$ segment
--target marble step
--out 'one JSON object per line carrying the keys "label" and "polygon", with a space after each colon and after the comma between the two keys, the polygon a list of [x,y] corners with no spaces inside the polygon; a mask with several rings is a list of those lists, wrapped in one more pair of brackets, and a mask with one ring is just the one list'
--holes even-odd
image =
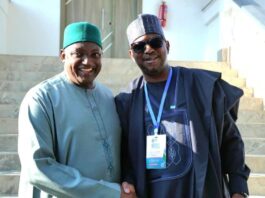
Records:
{"label": "marble step", "polygon": [[[12,80],[16,81],[18,80],[33,81],[41,79],[45,79],[55,75],[60,72],[64,70],[60,66],[58,70],[57,68],[56,71],[50,70],[52,71],[47,71],[37,70],[33,69],[28,71],[6,70],[0,70],[0,80]],[[112,65],[105,66],[103,65],[102,69],[99,75],[102,75],[106,77],[112,75],[114,75],[122,77],[127,76],[128,80],[130,80],[140,75],[141,75],[140,69],[135,65],[130,65],[125,67],[124,65],[118,65],[114,62],[113,61]],[[231,72],[224,70],[222,74],[222,76],[227,78],[230,77],[234,79],[235,78],[240,78],[232,72]]]}
{"label": "marble step", "polygon": [[[19,179],[19,174],[16,175],[15,173],[11,174],[6,173],[3,175],[0,174],[0,197],[16,197],[17,193],[18,193]],[[264,197],[265,193],[265,187],[264,189],[265,181],[265,175],[263,174],[251,174],[249,178],[248,183],[250,195],[249,197],[252,198],[259,198]],[[3,186],[2,184],[3,182]]]}
{"label": "marble step", "polygon": [[[0,90],[3,91],[25,91],[42,81],[50,77],[55,75],[56,73],[52,74],[51,72],[47,73],[48,72],[39,72],[35,71],[37,72],[25,72],[18,74],[18,72],[12,76],[12,73],[6,74],[6,79],[4,79],[0,78]],[[122,86],[126,86],[125,82],[129,83],[132,79],[133,79],[138,75],[123,75],[121,71],[118,71],[104,72],[104,69],[99,76],[98,80],[109,85],[118,84]],[[236,77],[232,77],[225,74],[222,78],[233,85],[237,86],[238,87],[243,88],[247,85],[245,79],[240,78]],[[3,71],[0,76],[5,74]]]}
{"label": "marble step", "polygon": [[40,56],[25,56],[5,55],[0,55],[0,71],[40,71],[51,72],[49,71],[56,72],[62,70],[63,66],[63,65],[59,58],[58,57]]}
{"label": "marble step", "polygon": [[[18,122],[17,118],[18,112],[18,107],[14,105],[0,105],[0,134],[16,134],[17,132],[17,128]],[[239,129],[242,136],[242,137],[257,138],[265,138],[265,120],[261,123],[254,122],[252,123],[238,123],[237,125]],[[4,108],[1,107],[5,106],[4,107]]]}
{"label": "marble step", "polygon": [[[25,91],[18,91],[14,92],[6,91],[2,91],[0,95],[0,104],[20,104],[22,100],[26,93]],[[261,98],[257,98],[246,96],[245,96],[241,98],[240,105],[240,110],[263,110],[263,101]],[[125,89],[126,86],[123,86],[115,85],[116,86],[105,84],[111,88],[115,96],[118,92],[119,93],[120,90]]]}
{"label": "marble step", "polygon": [[[265,197],[264,186],[263,187],[264,183],[265,177],[264,175],[258,175],[254,174],[256,175],[251,175],[248,181],[249,188],[250,194],[249,198],[263,198]],[[17,198],[19,176],[15,177],[16,176],[5,176],[3,179],[9,178],[8,179],[12,178],[12,182],[8,182],[8,184],[3,185],[5,186],[0,187],[0,197],[3,198]],[[0,177],[0,183],[1,181],[1,175]],[[7,188],[9,189],[5,189],[5,187]]]}
{"label": "marble step", "polygon": [[18,154],[17,152],[0,152],[0,171],[20,171],[20,163],[19,159]]}
{"label": "marble step", "polygon": [[[6,56],[0,55],[0,70],[11,70],[16,69],[19,71],[31,71],[27,69],[30,68],[36,70],[40,69],[43,71],[54,71],[54,67],[60,68],[62,67],[62,63],[58,57],[52,57],[30,56]],[[203,61],[169,61],[169,64],[173,66],[177,66],[177,65],[181,66],[201,68],[206,69],[212,68],[216,68],[216,72],[217,71],[228,69],[231,69],[227,63],[225,62]],[[127,58],[123,59],[124,58],[103,58],[102,61],[103,65],[124,65],[135,66],[135,64],[131,59]],[[47,67],[42,67],[42,66],[46,66]]]}
{"label": "marble step", "polygon": [[[263,155],[265,152],[265,138],[249,138],[243,137],[243,138],[245,145],[245,150],[246,154],[259,155]],[[17,134],[0,134],[0,151],[7,152],[16,152],[17,150]]]}
{"label": "marble step", "polygon": [[[26,71],[28,72],[22,71],[4,71],[0,72],[0,80],[3,81],[35,81],[39,82],[53,76],[57,74],[58,72],[48,72],[36,71],[32,70],[34,71]],[[103,67],[99,75],[100,76],[104,76],[101,78],[105,78],[111,76],[109,75],[113,75],[121,77],[125,77],[129,80],[128,81],[140,75],[141,75],[140,71],[138,68],[134,69],[127,69],[124,71],[119,67],[112,66],[112,70],[105,69],[103,65]],[[239,78],[232,73],[227,72],[223,72],[223,79],[227,80],[240,79],[240,83],[246,84],[245,83],[244,79]],[[63,70],[58,71],[60,72],[61,71]]]}
{"label": "marble step", "polygon": [[17,148],[18,136],[17,134],[0,134],[0,151],[3,152],[17,152]]}
{"label": "marble step", "polygon": [[0,135],[5,134],[17,134],[18,132],[18,119],[16,118],[12,118],[4,117],[6,118],[0,117]]}
{"label": "marble step", "polygon": [[255,138],[265,138],[265,122],[261,123],[250,123],[242,124],[244,123],[237,124],[238,127],[242,137]]}
{"label": "marble step", "polygon": [[[258,111],[258,115],[257,116],[260,114],[262,114],[264,106],[263,105],[263,100],[260,98],[256,98],[247,96],[243,96],[240,101],[239,110],[240,111]],[[19,105],[24,97],[26,93],[24,92],[19,91],[15,92],[11,92],[3,91],[0,95],[0,106],[1,104],[10,105]],[[114,94],[116,94],[123,88],[121,88],[118,86],[113,86],[113,90]],[[240,114],[238,123],[242,119]],[[16,112],[18,109],[17,107],[17,109]]]}
{"label": "marble step", "polygon": [[[0,152],[0,171],[9,171],[14,170],[19,171],[20,169],[20,165],[19,158],[17,152]],[[265,175],[265,155],[246,155],[246,162],[251,169],[251,172],[258,173],[264,173]]]}
{"label": "marble step", "polygon": [[247,110],[258,111],[262,111],[264,109],[263,100],[262,98],[257,98],[245,96],[241,97],[240,101],[239,110]]}
{"label": "marble step", "polygon": [[19,105],[24,97],[26,93],[24,92],[12,92],[6,91],[4,92],[5,91],[1,92],[0,97],[0,104],[15,104]]}
{"label": "marble step", "polygon": [[246,109],[245,110],[241,109],[240,111],[239,109],[237,124],[255,123],[258,124],[265,123],[265,111],[261,110],[256,110],[258,111]]}
{"label": "marble step", "polygon": [[[59,58],[55,56],[31,56],[9,55],[0,55],[0,70],[9,70],[7,69],[13,70],[12,66],[13,67],[19,70],[20,70],[20,66],[22,65],[23,70],[28,68],[29,67],[33,69],[36,69],[42,65],[49,67],[48,69],[51,69],[56,66],[58,67],[62,65],[62,64]],[[205,65],[209,67],[221,69],[230,69],[230,67],[226,62],[204,61],[169,61],[169,64],[175,66],[177,65],[195,67],[201,67],[199,68],[205,67]],[[103,65],[113,65],[110,63],[114,63],[124,65],[134,65],[133,61],[131,59],[127,58],[104,58],[102,59]],[[23,67],[23,65],[28,65],[30,66]],[[40,69],[47,69],[44,67]],[[9,67],[6,65],[10,65]]]}
{"label": "marble step", "polygon": [[178,65],[184,66],[187,67],[187,66],[190,67],[215,67],[219,69],[219,71],[223,69],[230,69],[230,67],[227,62],[223,62],[209,61],[183,61],[179,60],[177,61],[169,61],[170,64],[175,66]]}
{"label": "marble step", "polygon": [[[0,62],[0,71],[4,71],[5,75],[4,74],[0,75],[0,79],[7,79],[22,78],[18,76],[25,74],[23,73],[28,72],[48,72],[52,74],[49,76],[53,76],[52,72],[59,72],[63,70],[63,66],[58,57],[34,57],[36,56],[28,57],[18,56],[10,60],[10,57],[3,56]],[[101,74],[107,74],[108,77],[110,73],[111,74],[123,74],[127,75],[132,78],[136,77],[141,73],[139,68],[135,64],[132,60],[128,59],[103,58],[102,63],[103,65]],[[178,65],[191,68],[198,68],[205,69],[213,71],[221,72],[223,76],[238,77],[237,71],[231,68],[224,62],[219,62],[197,61],[169,61],[169,64],[174,66]],[[44,79],[43,77],[35,79]],[[16,70],[16,73],[11,73]]]}
{"label": "marble step", "polygon": [[251,154],[246,155],[246,164],[250,167],[251,171],[251,173],[260,173],[265,174],[265,153],[261,155],[249,155]]}
{"label": "marble step", "polygon": [[249,155],[264,155],[265,153],[265,138],[245,138],[243,137],[245,148],[245,153]]}
{"label": "marble step", "polygon": [[9,71],[2,72],[4,71],[0,72],[0,81],[27,81],[40,82],[53,76],[57,74],[57,72],[48,72],[30,71],[27,72]]}
{"label": "marble step", "polygon": [[248,182],[249,192],[251,196],[264,196],[265,194],[265,187],[264,189],[265,183],[265,174],[259,174],[253,173],[255,174],[251,174],[248,180]]}
{"label": "marble step", "polygon": [[254,92],[253,88],[246,87],[242,87],[244,88],[240,88],[244,91],[244,96],[253,97],[254,96]]}
{"label": "marble step", "polygon": [[26,93],[29,89],[35,85],[36,85],[40,82],[34,81],[0,81],[0,91],[17,92],[24,92]]}
{"label": "marble step", "polygon": [[2,171],[4,172],[0,172],[0,195],[3,196],[16,196],[18,192],[19,182],[19,175],[20,173],[16,171]]}
{"label": "marble step", "polygon": [[[20,171],[20,163],[19,159],[18,154],[17,152],[0,152],[0,171]],[[246,163],[250,168],[252,173],[261,173],[265,174],[265,155],[251,155],[247,154],[246,157]]]}
{"label": "marble step", "polygon": [[[0,196],[16,196],[18,191],[19,181],[19,172],[13,171],[10,171],[6,172],[0,172]],[[261,196],[265,195],[265,190],[264,185],[265,187],[265,174],[260,174],[252,173],[249,178],[248,183],[250,193],[251,197],[257,196]]]}
{"label": "marble step", "polygon": [[[0,104],[0,118],[16,118],[18,117],[19,109],[19,105],[17,104]],[[0,125],[1,127],[2,125],[2,124]]]}
{"label": "marble step", "polygon": [[[214,71],[221,72],[222,74],[226,74],[230,76],[237,77],[238,75],[237,71],[234,69],[230,68],[230,67],[226,62],[222,62],[202,61],[169,61],[169,65],[176,66],[181,66],[189,68],[197,68]],[[103,64],[103,70],[106,70],[108,73],[114,70],[118,70],[123,73],[125,74],[129,73],[130,75],[131,73],[139,75],[141,73],[139,68],[138,67],[132,60],[128,59],[114,59],[104,58],[102,62]]]}

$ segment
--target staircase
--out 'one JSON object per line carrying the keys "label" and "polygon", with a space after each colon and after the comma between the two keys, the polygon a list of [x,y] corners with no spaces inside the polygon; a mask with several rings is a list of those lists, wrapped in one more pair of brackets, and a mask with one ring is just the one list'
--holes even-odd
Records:
{"label": "staircase", "polygon": [[[4,55],[0,55],[0,197],[16,197],[18,188],[20,165],[17,153],[17,120],[19,105],[27,90],[41,81],[50,77],[63,70],[63,65],[57,57],[14,56]],[[226,63],[220,62],[182,62],[171,61],[169,65],[180,65],[195,68],[199,68],[222,72],[223,79],[243,89],[245,94],[241,100],[239,111],[239,119],[237,123],[243,137],[245,143],[246,155],[246,161],[252,171],[249,181],[249,185],[251,197],[265,197],[265,112],[263,108],[263,104],[262,99],[253,97],[253,89],[246,87],[245,79],[239,78],[237,72],[229,67]],[[126,86],[131,79],[140,74],[138,67],[130,59],[103,59],[103,67],[101,72],[97,79],[107,85],[113,90],[114,94],[118,93],[121,88]]]}

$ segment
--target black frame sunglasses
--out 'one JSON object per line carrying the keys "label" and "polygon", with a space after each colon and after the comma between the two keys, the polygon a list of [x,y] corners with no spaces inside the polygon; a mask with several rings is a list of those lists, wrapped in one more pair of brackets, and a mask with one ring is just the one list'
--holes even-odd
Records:
{"label": "black frame sunglasses", "polygon": [[162,48],[163,44],[164,39],[160,36],[156,36],[158,37],[154,37],[146,41],[142,41],[134,43],[131,44],[131,49],[136,53],[143,53],[145,50],[147,44],[154,49]]}

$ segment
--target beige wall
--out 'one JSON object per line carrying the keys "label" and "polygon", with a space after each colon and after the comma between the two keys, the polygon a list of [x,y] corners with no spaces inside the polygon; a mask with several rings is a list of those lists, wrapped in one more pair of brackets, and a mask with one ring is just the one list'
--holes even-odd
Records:
{"label": "beige wall", "polygon": [[265,87],[264,89],[265,81],[264,75],[265,59],[264,53],[265,51],[265,26],[253,16],[249,14],[246,10],[234,5],[229,9],[223,12],[222,16],[223,20],[222,28],[223,32],[222,33],[223,37],[222,39],[230,49],[230,59],[232,67],[238,70],[240,76],[246,78],[247,82],[247,86],[254,88],[254,96],[256,97],[263,98],[265,105]]}
{"label": "beige wall", "polygon": [[[72,1],[66,5],[62,5],[62,13],[66,13],[62,17],[62,21],[65,21],[66,25],[73,22],[78,21],[89,21],[93,23],[99,27],[102,33],[103,47],[106,51],[104,53],[104,57],[128,58],[128,44],[126,36],[126,29],[128,24],[141,12],[142,8],[142,0],[100,0],[96,1],[92,0],[80,0],[78,1]],[[63,0],[64,4],[68,1]],[[93,6],[90,5],[93,4]]]}
{"label": "beige wall", "polygon": [[114,30],[115,28],[114,37],[113,56],[117,58],[128,58],[128,50],[129,48],[127,39],[126,34],[126,29],[129,23],[136,18],[138,14],[142,13],[142,0],[125,0],[127,1],[121,0],[116,0],[115,10],[114,15]]}

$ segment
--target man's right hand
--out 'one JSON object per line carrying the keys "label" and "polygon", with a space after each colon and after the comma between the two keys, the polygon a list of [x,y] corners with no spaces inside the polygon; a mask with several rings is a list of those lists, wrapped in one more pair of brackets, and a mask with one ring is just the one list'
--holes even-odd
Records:
{"label": "man's right hand", "polygon": [[121,186],[121,198],[137,198],[135,190],[134,185],[130,184],[127,182],[123,182]]}

